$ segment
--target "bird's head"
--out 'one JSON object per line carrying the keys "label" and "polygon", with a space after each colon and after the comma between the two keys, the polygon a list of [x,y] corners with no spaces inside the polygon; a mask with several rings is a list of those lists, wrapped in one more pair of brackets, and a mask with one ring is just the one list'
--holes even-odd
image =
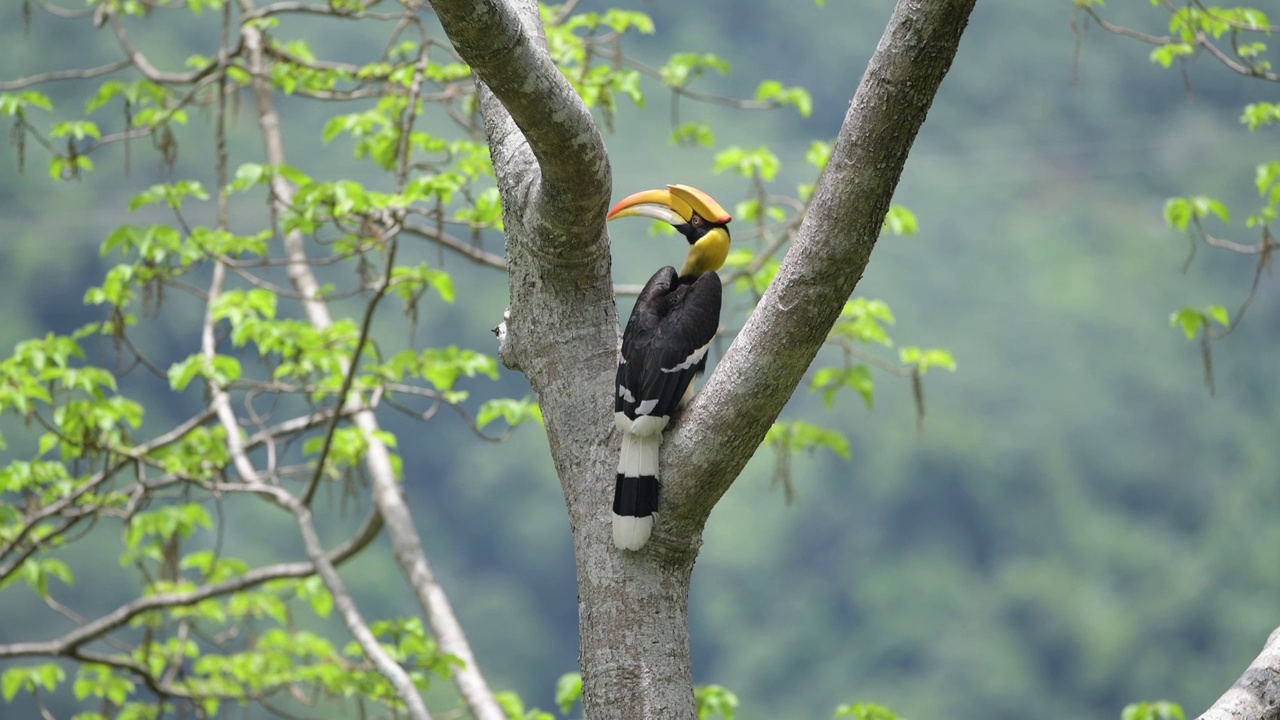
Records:
{"label": "bird's head", "polygon": [[704,273],[718,270],[726,259],[730,243],[730,237],[727,226],[732,218],[715,200],[701,190],[685,185],[668,185],[665,190],[648,190],[631,195],[618,202],[608,213],[607,220],[631,216],[649,217],[669,223],[685,236],[690,246],[688,255],[679,274],[684,277],[695,277]]}

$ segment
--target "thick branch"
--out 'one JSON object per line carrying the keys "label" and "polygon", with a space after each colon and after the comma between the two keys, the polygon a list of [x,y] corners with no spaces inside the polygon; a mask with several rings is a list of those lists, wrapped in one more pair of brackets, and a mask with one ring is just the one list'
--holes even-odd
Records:
{"label": "thick branch", "polygon": [[[608,542],[608,500],[618,448],[612,415],[611,389],[617,362],[618,330],[604,213],[610,186],[603,154],[593,172],[577,171],[585,160],[547,150],[547,135],[555,148],[555,130],[535,129],[526,137],[529,124],[512,117],[528,111],[497,78],[493,89],[478,81],[478,95],[503,203],[510,305],[498,339],[502,362],[525,373],[539,398],[552,454],[573,526],[578,583],[584,714],[596,720],[615,718],[695,718],[686,606],[690,565],[667,568],[652,564],[633,565]],[[565,123],[556,107],[580,107],[556,72],[552,99],[539,98],[539,123]],[[530,0],[512,0],[511,4],[528,28],[538,29],[538,5]],[[576,212],[553,207],[557,199],[577,195],[585,200]],[[458,46],[486,39],[459,36],[445,23]],[[589,116],[577,109],[574,122],[589,122]],[[466,59],[481,68],[485,58],[472,55]],[[538,74],[546,60],[536,60],[531,70]]]}
{"label": "thick branch", "polygon": [[572,225],[581,232],[570,234],[567,240],[593,241],[600,233],[588,231],[601,221],[610,193],[610,169],[602,138],[588,109],[548,55],[536,4],[532,12],[507,0],[434,0],[433,7],[457,51],[510,114],[538,160],[543,182],[539,188],[540,210],[559,225]]}
{"label": "thick branch", "polygon": [[1280,720],[1280,628],[1276,628],[1270,635],[1261,652],[1228,691],[1197,719],[1199,720]]}
{"label": "thick branch", "polygon": [[669,435],[664,454],[664,516],[660,515],[657,544],[682,553],[698,536],[712,508],[740,472],[791,395],[825,339],[842,306],[863,274],[912,144],[956,52],[975,0],[899,0],[848,110],[829,163],[817,187],[810,210],[772,285],[696,400]]}
{"label": "thick branch", "polygon": [[[565,466],[580,464],[576,456],[582,447],[606,449],[610,443],[609,389],[616,364],[618,329],[613,295],[608,237],[604,230],[605,205],[610,191],[607,160],[600,156],[602,178],[595,180],[581,169],[582,159],[561,153],[538,159],[537,148],[549,132],[544,128],[527,138],[506,99],[482,81],[477,82],[481,110],[502,197],[511,310],[500,351],[507,366],[521,368],[541,401],[550,442],[567,499],[585,499],[574,486],[581,471],[566,473]],[[580,100],[546,58],[537,3],[531,0],[512,0],[500,14],[515,13],[523,24],[521,39],[541,58],[525,70],[537,75],[545,61],[555,75],[545,91],[558,94],[538,100],[542,126],[565,122],[555,108],[581,108]],[[577,210],[555,199],[577,197],[585,203]],[[530,44],[530,36],[540,39],[536,47]],[[589,113],[580,117],[589,123]]]}

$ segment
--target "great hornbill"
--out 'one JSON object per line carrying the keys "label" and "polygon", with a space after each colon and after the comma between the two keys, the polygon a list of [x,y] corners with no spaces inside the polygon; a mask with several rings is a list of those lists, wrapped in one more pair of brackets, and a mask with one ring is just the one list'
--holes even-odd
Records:
{"label": "great hornbill", "polygon": [[612,207],[607,220],[630,216],[644,216],[668,222],[689,241],[688,255],[678,274],[672,266],[661,267],[647,282],[638,297],[625,330],[616,377],[615,423],[623,435],[613,503],[613,539],[618,549],[639,550],[650,538],[659,500],[659,459],[662,433],[674,412],[692,395],[693,382],[706,368],[706,354],[719,326],[722,288],[717,270],[724,264],[730,244],[729,216],[718,203],[702,191],[683,185],[669,185],[666,190],[651,190],[630,195]]}

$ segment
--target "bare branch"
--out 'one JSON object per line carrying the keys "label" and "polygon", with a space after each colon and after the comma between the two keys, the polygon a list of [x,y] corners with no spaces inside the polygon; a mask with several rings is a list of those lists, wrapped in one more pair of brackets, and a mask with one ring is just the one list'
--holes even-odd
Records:
{"label": "bare branch", "polygon": [[188,73],[174,73],[162,71],[152,65],[148,58],[132,45],[123,26],[113,10],[107,10],[109,21],[120,45],[128,57],[129,61],[145,76],[150,80],[157,83],[178,85],[194,82],[206,76],[216,67],[216,63],[211,62],[204,66]]}
{"label": "bare branch", "polygon": [[53,81],[89,79],[121,70],[133,64],[131,60],[126,59],[92,68],[55,71],[33,75],[9,81],[0,80],[0,91],[17,90]]}
{"label": "bare branch", "polygon": [[[211,403],[226,433],[226,444],[236,470],[246,483],[261,483],[259,475],[246,453],[238,422],[231,407],[229,396],[223,388],[211,379],[207,383],[211,397]],[[214,301],[220,293],[225,275],[225,265],[215,262],[209,292],[209,298],[202,327],[202,352],[207,362],[212,362],[216,352],[214,345],[213,318]]]}
{"label": "bare branch", "polygon": [[[387,21],[399,20],[404,17],[404,13],[373,13],[366,10],[354,11],[342,11],[337,9],[331,4],[325,5],[314,3],[288,1],[274,3],[244,14],[243,21],[248,21],[275,15],[288,14],[300,14],[321,15],[349,19],[371,19]],[[376,3],[368,2],[363,5],[367,8]]]}
{"label": "bare branch", "polygon": [[35,0],[42,10],[56,17],[64,19],[77,19],[90,16],[97,10],[94,8],[75,10],[67,9],[45,0]]}
{"label": "bare branch", "polygon": [[[355,377],[358,373],[359,362],[364,349],[368,343],[376,308],[390,287],[396,253],[396,240],[388,240],[385,264],[384,276],[366,305],[356,345],[351,358],[346,364],[342,386],[337,396],[340,407],[345,407],[352,401],[348,400]],[[323,476],[326,460],[330,451],[341,413],[334,413],[327,424],[321,449],[315,460],[314,472],[302,497],[302,504],[309,507]],[[360,411],[360,414],[372,418],[372,411]],[[355,404],[359,404],[360,400],[354,399]]]}
{"label": "bare branch", "polygon": [[505,271],[507,267],[506,259],[499,254],[491,253],[453,236],[425,225],[409,222],[404,222],[403,231],[423,238],[455,251],[479,263],[496,269]]}

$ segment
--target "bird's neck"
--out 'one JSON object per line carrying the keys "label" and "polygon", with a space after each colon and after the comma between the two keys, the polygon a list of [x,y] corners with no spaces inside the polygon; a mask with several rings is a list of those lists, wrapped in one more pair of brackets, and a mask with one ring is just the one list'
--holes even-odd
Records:
{"label": "bird's neck", "polygon": [[704,273],[718,270],[726,260],[730,243],[728,233],[722,228],[717,227],[712,229],[690,246],[688,255],[680,271],[680,277],[698,277]]}

